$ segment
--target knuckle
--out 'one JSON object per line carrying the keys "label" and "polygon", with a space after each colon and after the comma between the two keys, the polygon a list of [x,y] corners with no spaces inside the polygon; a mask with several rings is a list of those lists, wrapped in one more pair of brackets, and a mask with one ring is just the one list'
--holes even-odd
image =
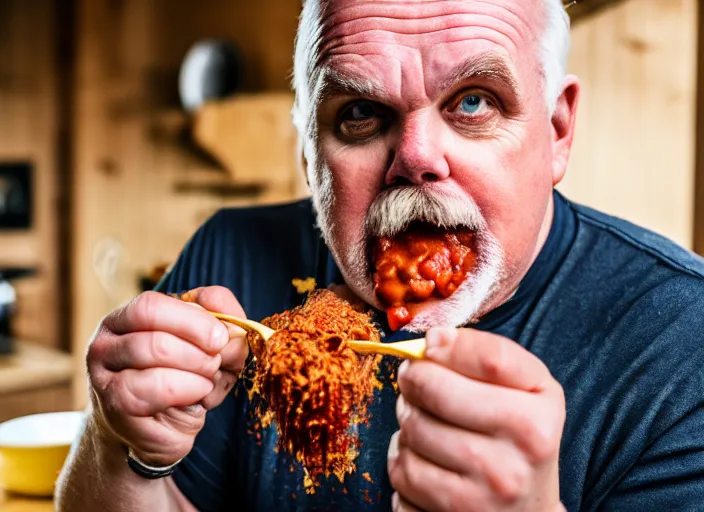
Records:
{"label": "knuckle", "polygon": [[466,485],[462,485],[462,481],[457,484],[459,485],[452,486],[447,494],[446,499],[442,500],[440,507],[441,510],[451,512],[461,510],[467,510],[468,504],[471,499],[470,493],[468,491]]}
{"label": "knuckle", "polygon": [[102,365],[102,363],[105,357],[107,348],[105,343],[99,338],[92,341],[89,345],[86,352],[86,358],[85,358],[88,369],[90,374],[92,372],[94,367],[98,365]]}
{"label": "knuckle", "polygon": [[534,417],[524,414],[517,415],[515,419],[515,424],[519,438],[521,444],[526,453],[533,462],[538,463],[548,460],[554,457],[559,451],[560,438],[557,423],[552,417],[551,413],[545,413]]}
{"label": "knuckle", "polygon": [[134,306],[132,314],[136,316],[139,320],[148,321],[156,317],[157,311],[159,307],[159,303],[163,296],[157,292],[152,291],[148,291],[139,295],[134,301]]}
{"label": "knuckle", "polygon": [[178,395],[174,380],[167,377],[167,376],[160,372],[157,375],[155,379],[155,387],[157,391],[157,396],[160,396],[165,403],[171,403]]}
{"label": "knuckle", "polygon": [[111,335],[110,331],[106,326],[106,319],[103,319],[99,324],[94,334],[87,347],[85,355],[85,360],[89,368],[94,365],[102,365],[103,362],[107,355],[108,347],[108,342]]}
{"label": "knuckle", "polygon": [[405,420],[400,428],[400,440],[405,446],[412,447],[418,446],[420,437],[418,421],[411,415]]}
{"label": "knuckle", "polygon": [[164,336],[157,332],[150,332],[148,336],[147,346],[152,359],[156,362],[156,364],[164,363],[170,359],[171,353],[167,341]]}
{"label": "knuckle", "polygon": [[435,387],[434,376],[433,372],[429,371],[431,363],[419,362],[412,362],[401,377],[402,381],[400,384],[401,390],[405,395],[413,397],[417,401],[424,405],[431,401]]}
{"label": "knuckle", "polygon": [[222,360],[222,367],[233,372],[240,372],[244,367],[249,351],[249,346],[245,338],[230,341],[230,342],[227,348],[221,352]]}
{"label": "knuckle", "polygon": [[389,465],[388,472],[389,480],[391,485],[394,490],[399,490],[403,484],[400,463],[399,465],[400,458],[397,458],[393,463]]}
{"label": "knuckle", "polygon": [[234,297],[232,291],[228,288],[223,286],[217,285],[212,285],[206,289],[215,296],[220,297],[227,298],[229,299]]}
{"label": "knuckle", "polygon": [[106,394],[105,404],[107,409],[114,413],[125,416],[146,416],[148,412],[148,408],[146,402],[135,395],[126,378],[122,376],[117,376],[111,384],[110,389]]}
{"label": "knuckle", "polygon": [[201,362],[199,371],[203,375],[210,376],[215,376],[220,369],[221,363],[219,358],[212,358],[203,358],[202,362]]}
{"label": "knuckle", "polygon": [[391,485],[397,491],[403,494],[407,489],[413,489],[414,484],[419,483],[415,481],[417,472],[414,466],[410,450],[401,443],[399,443],[398,450],[398,454],[394,462],[390,465],[388,473]]}
{"label": "knuckle", "polygon": [[513,503],[520,500],[527,492],[530,482],[530,470],[526,464],[515,462],[504,466],[501,475],[496,481],[494,486],[494,490],[498,498],[505,503]]}
{"label": "knuckle", "polygon": [[414,463],[414,459],[411,454],[409,448],[401,448],[399,454],[399,459],[404,489],[415,489],[422,488],[424,483],[423,480],[423,476]]}
{"label": "knuckle", "polygon": [[93,389],[95,393],[101,400],[105,394],[109,386],[110,381],[108,377],[107,372],[103,372],[96,368],[88,368],[87,378],[89,387]]}
{"label": "knuckle", "polygon": [[479,360],[480,370],[482,374],[491,380],[495,380],[501,377],[507,367],[509,354],[508,353],[508,345],[502,338],[489,345],[487,350],[483,352]]}
{"label": "knuckle", "polygon": [[485,455],[473,439],[464,437],[458,440],[456,447],[458,459],[465,462],[465,466],[471,466],[471,471],[477,470],[481,473],[485,463],[484,459]]}

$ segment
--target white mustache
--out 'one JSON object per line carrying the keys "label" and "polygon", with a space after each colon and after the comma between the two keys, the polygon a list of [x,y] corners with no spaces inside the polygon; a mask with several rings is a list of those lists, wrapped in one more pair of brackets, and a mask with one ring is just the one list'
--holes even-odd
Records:
{"label": "white mustache", "polygon": [[392,237],[406,229],[411,222],[417,221],[426,222],[446,229],[461,226],[477,232],[486,229],[486,223],[478,206],[471,198],[454,193],[438,192],[436,188],[431,185],[419,186],[395,188],[382,192],[374,201],[370,207],[365,220],[365,234],[369,237]]}

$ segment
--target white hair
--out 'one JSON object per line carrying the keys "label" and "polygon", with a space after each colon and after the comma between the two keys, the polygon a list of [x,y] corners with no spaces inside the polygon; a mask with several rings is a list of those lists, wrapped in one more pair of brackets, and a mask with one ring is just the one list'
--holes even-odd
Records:
{"label": "white hair", "polygon": [[544,0],[546,20],[541,41],[541,53],[542,69],[548,112],[552,115],[556,107],[557,101],[561,93],[564,80],[567,73],[568,58],[571,44],[570,19],[561,0]]}
{"label": "white hair", "polygon": [[[299,22],[295,44],[292,86],[295,92],[295,101],[292,113],[294,124],[298,130],[305,156],[311,159],[313,147],[307,147],[315,142],[315,122],[312,110],[320,76],[318,68],[318,52],[322,29],[321,22],[322,15],[321,0],[304,0]],[[543,0],[545,11],[545,23],[540,44],[540,58],[542,65],[543,83],[548,112],[552,115],[561,91],[567,68],[567,61],[570,48],[570,20],[561,0]]]}

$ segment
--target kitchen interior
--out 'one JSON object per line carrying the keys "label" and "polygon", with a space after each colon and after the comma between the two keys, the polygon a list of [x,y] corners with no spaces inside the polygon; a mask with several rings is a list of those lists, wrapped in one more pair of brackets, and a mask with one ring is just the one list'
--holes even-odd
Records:
{"label": "kitchen interior", "polygon": [[[0,423],[42,413],[84,410],[89,399],[83,360],[87,344],[101,317],[156,283],[200,224],[220,208],[291,201],[308,196],[296,151],[296,135],[289,118],[293,97],[290,90],[291,56],[301,0],[205,0],[0,0]],[[581,76],[583,87],[575,145],[567,177],[559,188],[571,199],[639,223],[704,255],[704,111],[699,76],[703,52],[702,23],[696,0],[581,0],[571,7],[573,39],[569,70]],[[48,471],[44,482],[12,483],[19,470],[8,461],[18,454],[4,446],[0,424],[0,496],[0,511],[52,511],[51,491],[56,471],[33,460],[33,477]],[[60,465],[69,448],[61,445],[52,457],[38,456]]]}

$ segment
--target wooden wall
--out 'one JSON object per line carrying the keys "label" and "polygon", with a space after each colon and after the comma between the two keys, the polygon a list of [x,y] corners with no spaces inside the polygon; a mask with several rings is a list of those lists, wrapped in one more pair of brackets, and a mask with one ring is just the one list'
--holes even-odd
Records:
{"label": "wooden wall", "polygon": [[[74,343],[77,365],[82,366],[85,345],[100,318],[139,292],[139,277],[156,264],[173,262],[189,236],[219,207],[231,204],[275,201],[289,198],[295,191],[276,192],[255,196],[245,186],[238,197],[236,190],[227,195],[203,194],[209,183],[222,182],[223,174],[178,142],[185,121],[176,96],[178,69],[190,45],[203,38],[229,38],[241,47],[245,57],[245,84],[247,91],[287,91],[300,0],[273,0],[245,1],[215,0],[196,2],[189,0],[79,0],[77,28],[74,211]],[[85,385],[80,375],[75,397],[79,406],[85,402]]]}
{"label": "wooden wall", "polygon": [[697,121],[695,139],[696,161],[695,192],[694,229],[694,250],[700,254],[704,255],[704,17],[699,14],[697,24],[698,31],[697,84]]}
{"label": "wooden wall", "polygon": [[2,0],[0,7],[0,161],[31,161],[34,165],[35,197],[35,225],[31,230],[24,232],[0,232],[0,266],[37,267],[38,276],[16,282],[20,305],[15,322],[15,336],[50,346],[58,346],[61,342],[62,327],[59,318],[60,304],[71,299],[60,291],[58,269],[59,256],[58,221],[59,189],[57,175],[57,140],[59,129],[57,87],[58,83],[54,0]]}
{"label": "wooden wall", "polygon": [[695,125],[696,116],[697,8],[697,0],[629,0],[579,21],[573,28],[573,42],[569,68],[582,79],[583,94],[578,116],[577,133],[570,168],[561,189],[572,199],[628,219],[661,233],[690,248],[693,244]]}

